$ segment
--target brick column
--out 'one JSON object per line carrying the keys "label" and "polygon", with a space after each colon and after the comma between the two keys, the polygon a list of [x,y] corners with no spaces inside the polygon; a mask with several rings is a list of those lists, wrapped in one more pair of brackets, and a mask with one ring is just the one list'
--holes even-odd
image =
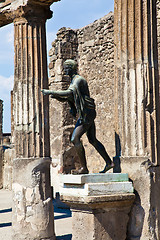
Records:
{"label": "brick column", "polygon": [[55,240],[54,228],[53,211],[50,181],[50,154],[49,131],[49,108],[48,97],[41,94],[41,89],[48,88],[47,61],[46,48],[46,38],[45,25],[46,19],[52,16],[51,12],[48,7],[35,6],[33,5],[28,8],[17,11],[14,18],[14,35],[15,57],[15,76],[13,95],[14,138],[14,143],[16,151],[16,159],[13,160],[13,239],[19,240],[26,239],[38,239],[36,240],[45,239]]}
{"label": "brick column", "polygon": [[119,145],[117,146],[121,151],[121,156],[126,157],[145,157],[150,158],[153,163],[158,163],[159,159],[159,151],[157,146],[159,145],[159,90],[158,67],[156,21],[156,5],[155,1],[123,0],[115,0],[115,82],[115,102],[116,124],[116,135],[119,139]]}

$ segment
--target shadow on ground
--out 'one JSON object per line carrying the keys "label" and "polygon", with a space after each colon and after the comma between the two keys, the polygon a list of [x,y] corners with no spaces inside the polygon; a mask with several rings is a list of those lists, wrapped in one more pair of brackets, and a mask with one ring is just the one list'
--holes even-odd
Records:
{"label": "shadow on ground", "polygon": [[[9,223],[0,223],[0,228],[12,226],[12,222],[7,222]],[[10,209],[4,209],[0,210],[0,214],[12,212],[12,208],[8,208]]]}
{"label": "shadow on ground", "polygon": [[56,237],[57,240],[71,240],[72,238],[72,234],[69,234],[65,235]]}
{"label": "shadow on ground", "polygon": [[68,218],[72,216],[71,212],[69,208],[65,208],[65,204],[64,207],[61,203],[62,207],[59,207],[59,202],[58,202],[55,200],[53,200],[54,209],[54,213],[57,213],[61,214],[58,216],[54,216],[54,219],[57,220],[65,218]]}
{"label": "shadow on ground", "polygon": [[12,212],[12,208],[8,208],[10,209],[6,209],[0,210],[0,213],[5,213]]}
{"label": "shadow on ground", "polygon": [[0,223],[0,228],[12,226],[12,223],[10,222],[8,223]]}

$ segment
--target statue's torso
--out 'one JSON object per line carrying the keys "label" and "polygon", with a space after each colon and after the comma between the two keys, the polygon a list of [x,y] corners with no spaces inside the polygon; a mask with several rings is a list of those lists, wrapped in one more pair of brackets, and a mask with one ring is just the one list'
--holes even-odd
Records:
{"label": "statue's torso", "polygon": [[94,120],[96,116],[95,106],[94,99],[90,98],[90,95],[87,81],[82,77],[78,75],[76,75],[72,80],[71,84],[70,84],[69,88],[73,93],[74,102],[80,119],[85,123],[89,123],[89,122]]}

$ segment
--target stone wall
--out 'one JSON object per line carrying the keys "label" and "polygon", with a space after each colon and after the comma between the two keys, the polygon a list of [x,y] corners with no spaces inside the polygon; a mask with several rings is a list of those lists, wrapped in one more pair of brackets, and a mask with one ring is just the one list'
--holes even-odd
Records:
{"label": "stone wall", "polygon": [[[111,158],[115,155],[114,132],[114,93],[113,95],[114,87],[114,46],[113,13],[111,13],[87,26],[77,30],[73,30],[68,28],[63,28],[58,31],[56,40],[52,43],[52,47],[49,53],[50,57],[50,62],[49,66],[50,72],[50,89],[54,90],[61,89],[67,89],[70,83],[68,78],[63,75],[63,62],[67,59],[71,58],[78,61],[79,73],[81,75],[87,80],[89,85],[91,96],[95,99],[97,115],[96,121],[97,137],[105,146]],[[78,158],[70,141],[71,136],[76,122],[71,116],[69,112],[69,107],[67,103],[60,103],[56,100],[50,99],[50,124],[51,146],[51,155],[54,168],[52,168],[53,180],[53,186],[58,180],[56,177],[58,172],[70,173],[72,169],[77,168],[79,165]],[[97,172],[104,168],[104,162],[93,147],[88,142],[85,135],[82,138],[86,152],[88,168],[90,172]]]}
{"label": "stone wall", "polygon": [[[73,159],[76,160],[73,151],[73,147],[70,143],[70,136],[72,132],[74,127],[74,123],[69,112],[69,107],[67,103],[59,103],[58,101],[51,99],[50,102],[50,125],[51,147],[51,155],[53,162],[54,166],[57,165],[58,169],[62,172],[69,173],[74,166],[74,162]],[[76,32],[70,29],[62,28],[57,34],[57,39],[53,42],[52,46],[53,46],[49,53],[50,57],[50,62],[49,66],[50,70],[50,80],[49,85],[51,90],[65,89],[69,86],[69,82],[67,77],[63,75],[63,62],[68,58],[76,58],[77,52],[77,37]]]}

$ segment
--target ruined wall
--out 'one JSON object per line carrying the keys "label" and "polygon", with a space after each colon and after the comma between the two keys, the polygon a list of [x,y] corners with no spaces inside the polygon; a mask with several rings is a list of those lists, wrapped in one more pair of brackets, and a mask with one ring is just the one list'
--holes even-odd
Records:
{"label": "ruined wall", "polygon": [[[91,96],[95,99],[97,115],[96,121],[97,133],[97,138],[103,143],[111,157],[115,156],[114,137],[114,97],[113,93],[114,87],[114,46],[113,13],[111,13],[87,26],[77,30],[73,30],[68,28],[63,28],[58,31],[56,40],[52,43],[52,47],[49,53],[50,57],[50,62],[49,66],[50,72],[50,81],[49,85],[51,90],[66,89],[69,85],[69,79],[63,75],[63,62],[67,59],[71,58],[78,61],[79,70],[79,74],[83,76],[88,82],[90,90]],[[60,103],[57,101],[50,98],[50,125],[51,147],[51,155],[54,168],[52,168],[54,176],[54,186],[55,184],[58,171],[68,173],[73,169],[79,166],[77,157],[72,144],[70,142],[70,138],[76,122],[69,113],[69,107],[67,103]],[[104,168],[104,162],[103,160],[89,143],[84,135],[82,139],[86,150],[88,169],[89,167],[90,172],[97,172]]]}
{"label": "ruined wall", "polygon": [[0,100],[0,188],[4,187],[3,186],[3,175],[2,177],[3,169],[3,156],[2,141],[2,136],[3,132],[2,134],[3,124],[3,102],[4,101]]}
{"label": "ruined wall", "polygon": [[[52,167],[51,169],[53,177],[50,179],[54,182],[52,184],[56,189],[56,183],[59,183],[58,176],[58,172],[69,173],[71,172],[71,169],[75,168],[78,163],[77,161],[77,157],[73,148],[73,146],[70,142],[70,137],[73,131],[75,123],[69,112],[69,107],[67,102],[62,103],[50,98],[50,135],[51,153],[53,169]],[[66,59],[71,58],[76,59],[77,55],[77,35],[76,31],[69,29],[63,28],[58,31],[57,35],[57,39],[52,43],[52,47],[49,53],[50,57],[50,62],[49,67],[50,71],[49,88],[52,90],[67,89],[69,85],[69,78],[63,75],[63,63]]]}

